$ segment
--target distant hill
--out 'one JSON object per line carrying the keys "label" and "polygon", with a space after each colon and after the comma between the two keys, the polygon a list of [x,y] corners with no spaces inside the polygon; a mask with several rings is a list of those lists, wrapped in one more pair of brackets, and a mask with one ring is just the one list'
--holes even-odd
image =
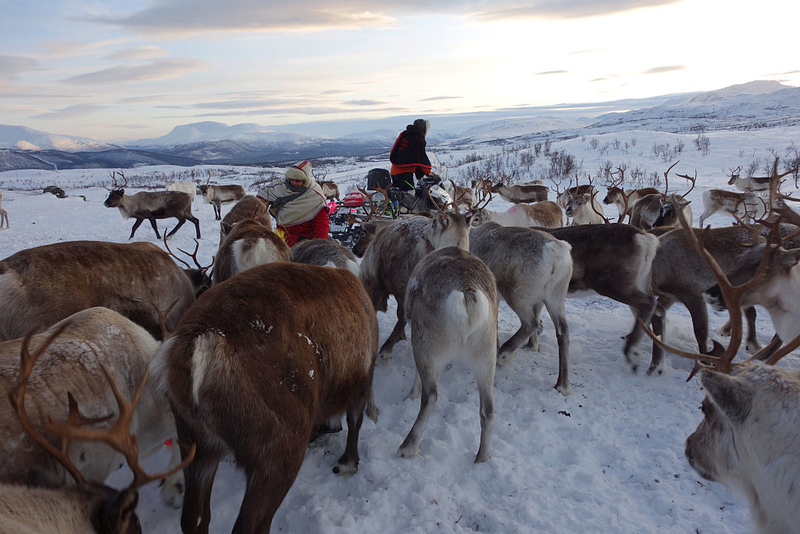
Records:
{"label": "distant hill", "polygon": [[107,150],[116,146],[114,145],[80,137],[48,133],[21,126],[0,125],[0,148],[12,148],[22,150],[40,150],[51,149],[74,152],[78,151]]}
{"label": "distant hill", "polygon": [[[480,114],[476,113],[438,117],[427,140],[429,148],[444,146],[468,149],[483,143],[511,142],[538,139],[565,139],[580,136],[641,129],[679,133],[724,130],[754,130],[800,124],[800,88],[786,86],[775,81],[756,81],[702,93],[690,93],[611,103],[562,105],[545,108],[523,108]],[[0,170],[36,168],[87,168],[116,167],[127,168],[144,165],[249,164],[281,164],[301,158],[312,159],[335,156],[371,156],[387,153],[402,127],[383,129],[389,119],[359,122],[357,126],[364,125],[364,130],[337,138],[289,131],[290,127],[270,128],[252,123],[230,125],[208,121],[177,126],[167,135],[153,139],[142,139],[122,147],[74,137],[54,135],[23,127],[0,125]],[[638,109],[601,115],[591,119],[576,114],[576,109],[618,109],[626,103]],[[445,128],[460,123],[462,130],[457,134]],[[405,123],[405,118],[394,118],[393,122]]]}
{"label": "distant hill", "polygon": [[57,170],[83,168],[129,168],[154,165],[171,165],[192,166],[202,164],[200,160],[166,154],[159,154],[142,151],[117,148],[109,150],[92,152],[70,152],[55,150],[27,151],[11,149],[0,149],[0,171],[28,169],[40,169]]}

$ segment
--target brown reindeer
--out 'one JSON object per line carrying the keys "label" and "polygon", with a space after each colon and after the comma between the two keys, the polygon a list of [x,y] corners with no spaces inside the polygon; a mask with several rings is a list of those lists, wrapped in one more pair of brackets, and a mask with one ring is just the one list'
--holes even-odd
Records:
{"label": "brown reindeer", "polygon": [[[555,237],[570,244],[573,269],[567,297],[581,297],[593,292],[630,306],[635,316],[646,324],[652,316],[656,305],[654,297],[650,295],[650,271],[659,245],[657,237],[645,233],[627,224],[613,223],[609,224],[583,225],[545,230]],[[637,346],[643,334],[638,322],[626,337],[623,351],[634,372],[638,368]]]}
{"label": "brown reindeer", "polygon": [[607,194],[602,202],[607,205],[615,204],[619,214],[618,222],[622,222],[626,216],[630,217],[633,208],[638,200],[647,195],[661,193],[658,189],[652,187],[636,189],[630,189],[624,190],[619,187],[613,186],[607,187]]}
{"label": "brown reindeer", "polygon": [[266,228],[254,219],[246,219],[236,223],[230,231],[225,240],[221,242],[216,258],[216,265],[212,274],[212,283],[217,284],[243,271],[258,265],[280,261],[290,261],[291,255],[290,249],[283,240],[272,231]]}
{"label": "brown reindeer", "polygon": [[124,244],[94,241],[75,241],[56,243],[24,250],[0,261],[0,309],[7,310],[0,315],[0,341],[22,337],[29,330],[40,331],[80,310],[96,306],[105,306],[127,317],[159,339],[161,331],[158,316],[152,305],[164,310],[177,301],[166,318],[167,329],[174,329],[183,314],[195,300],[194,287],[184,272],[173,262],[168,254],[152,243],[138,242]]}
{"label": "brown reindeer", "polygon": [[537,202],[547,200],[549,188],[542,184],[534,183],[516,184],[510,185],[501,180],[494,184],[490,190],[494,193],[498,193],[505,200],[516,204],[520,203]]}
{"label": "brown reindeer", "polygon": [[178,218],[178,223],[173,230],[168,233],[167,237],[172,236],[188,219],[196,226],[196,238],[201,239],[199,221],[191,214],[192,200],[188,194],[178,191],[140,192],[130,196],[125,195],[124,188],[127,184],[127,180],[122,172],[118,172],[125,182],[120,185],[116,179],[116,173],[112,173],[113,187],[104,203],[106,207],[112,208],[117,207],[124,219],[136,218],[129,239],[133,238],[136,231],[145,219],[149,221],[158,239],[161,238],[155,220],[169,218]]}
{"label": "brown reindeer", "polygon": [[371,386],[378,336],[376,314],[359,280],[346,270],[290,263],[259,265],[215,286],[202,295],[160,349],[152,371],[173,406],[180,440],[197,445],[196,459],[185,469],[186,487],[181,523],[184,534],[209,532],[211,488],[218,463],[226,452],[231,450],[247,478],[247,488],[233,531],[239,533],[268,533],[273,517],[298,473],[313,428],[346,411],[348,427],[347,447],[333,469],[338,474],[354,473],[358,466],[358,436]]}
{"label": "brown reindeer", "polygon": [[244,187],[240,185],[210,185],[208,183],[198,186],[204,199],[204,203],[213,205],[216,220],[221,220],[221,204],[237,201],[243,198],[246,194]]}
{"label": "brown reindeer", "polygon": [[323,194],[327,200],[340,200],[340,196],[338,184],[332,181],[316,180],[320,186]]}
{"label": "brown reindeer", "polygon": [[[0,390],[11,390],[16,382],[21,348],[27,342],[43,346],[38,364],[30,373],[28,380],[31,385],[29,418],[36,427],[46,424],[48,415],[60,420],[68,415],[67,391],[72,393],[86,416],[97,418],[103,428],[111,425],[107,422],[114,400],[96,362],[101,362],[127,398],[132,397],[158,348],[158,343],[142,328],[114,311],[99,306],[78,312],[58,323],[43,333],[0,343]],[[68,482],[67,472],[26,434],[15,413],[7,403],[0,403],[0,428],[5,436],[0,445],[0,479],[9,482],[56,486]],[[168,402],[148,385],[143,390],[130,425],[131,432],[135,433],[143,458],[158,452],[167,438],[176,438],[174,421]],[[111,448],[92,442],[73,442],[68,448],[69,458],[86,479],[101,484],[120,464],[121,456]],[[182,496],[182,473],[173,475],[161,488],[162,497],[169,505],[179,507]],[[173,457],[175,464],[180,463],[178,451],[175,447]],[[45,346],[45,341],[58,331],[58,336]]]}
{"label": "brown reindeer", "polygon": [[[26,407],[26,392],[29,380],[34,388],[30,395],[35,397],[42,382],[33,378],[32,373],[37,360],[69,325],[66,321],[50,332],[47,337],[31,355],[30,351],[31,335],[21,342],[19,372],[16,382],[8,391],[8,397],[22,427],[28,435],[62,465],[74,478],[79,487],[37,488],[6,484],[0,485],[0,531],[9,534],[51,532],[67,534],[138,534],[142,530],[135,513],[138,497],[137,489],[147,483],[173,474],[181,470],[192,460],[193,450],[188,453],[185,460],[170,472],[151,476],[140,467],[137,437],[129,430],[139,414],[137,407],[143,394],[147,378],[147,367],[141,369],[143,377],[137,388],[130,392],[131,402],[126,401],[122,390],[129,391],[127,387],[120,388],[104,362],[99,358],[92,364],[99,367],[111,387],[119,412],[117,421],[110,428],[100,429],[85,427],[110,419],[106,417],[92,419],[83,415],[77,402],[69,392],[69,412],[65,422],[54,420],[48,415],[42,426],[46,432],[59,438],[61,446],[57,447],[35,428],[40,422],[40,416],[29,417]],[[134,475],[131,485],[119,492],[97,482],[88,482],[67,453],[69,446],[79,440],[103,442],[123,454]],[[129,384],[130,376],[121,377]]]}
{"label": "brown reindeer", "polygon": [[273,230],[272,220],[269,212],[267,204],[256,196],[250,195],[246,195],[231,208],[222,220],[220,224],[220,242],[222,242],[227,236],[234,224],[245,219],[254,219],[269,230]]}
{"label": "brown reindeer", "polygon": [[[663,337],[665,333],[667,311],[676,302],[683,303],[691,315],[694,333],[700,353],[708,352],[708,316],[703,294],[715,281],[712,271],[708,269],[702,257],[697,254],[690,238],[681,229],[675,229],[662,235],[659,239],[659,247],[651,271],[653,293],[657,296],[657,308],[652,320],[654,333]],[[724,271],[732,269],[738,257],[753,246],[751,231],[741,226],[710,229],[705,235],[705,248]],[[749,305],[744,311],[748,323],[747,348],[748,352],[756,352],[760,347],[755,331],[756,309]],[[648,373],[656,372],[661,373],[663,369],[663,350],[655,343]],[[693,233],[699,235],[701,231],[694,228]]]}
{"label": "brown reindeer", "polygon": [[360,268],[352,252],[335,241],[326,239],[313,239],[299,242],[291,248],[291,261],[306,264],[347,269],[360,278]]}
{"label": "brown reindeer", "polygon": [[471,214],[462,215],[455,213],[434,212],[431,218],[415,217],[400,220],[380,231],[366,251],[361,263],[362,280],[376,310],[386,312],[389,295],[394,295],[397,302],[397,322],[392,332],[381,347],[378,358],[389,362],[394,344],[405,338],[405,328],[406,320],[404,308],[404,299],[411,272],[422,257],[434,250],[448,246],[457,246],[466,250],[469,246],[469,227]]}

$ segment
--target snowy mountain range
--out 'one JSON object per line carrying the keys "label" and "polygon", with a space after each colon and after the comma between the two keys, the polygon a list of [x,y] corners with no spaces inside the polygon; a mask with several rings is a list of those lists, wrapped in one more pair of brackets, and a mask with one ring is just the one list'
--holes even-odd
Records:
{"label": "snowy mountain range", "polygon": [[[311,159],[334,156],[366,156],[384,153],[389,150],[400,128],[384,128],[387,118],[365,123],[365,130],[341,136],[316,135],[295,131],[300,125],[271,128],[253,123],[230,125],[209,121],[176,126],[169,134],[153,139],[142,139],[119,146],[73,136],[52,134],[24,127],[0,125],[0,169],[131,167],[158,164],[191,165],[206,163],[256,164],[285,162],[299,158]],[[484,143],[518,139],[569,138],[628,130],[648,130],[680,133],[722,130],[752,130],[800,124],[800,88],[790,87],[775,81],[755,81],[708,92],[670,95],[637,101],[617,101],[617,107],[630,106],[622,111],[590,117],[592,106],[581,104],[562,110],[558,108],[523,108],[483,114],[469,114],[434,117],[436,125],[429,134],[428,146],[470,147]],[[596,109],[614,108],[610,102]],[[575,108],[583,109],[583,116],[576,115]],[[406,118],[396,118],[395,122],[402,125]]]}

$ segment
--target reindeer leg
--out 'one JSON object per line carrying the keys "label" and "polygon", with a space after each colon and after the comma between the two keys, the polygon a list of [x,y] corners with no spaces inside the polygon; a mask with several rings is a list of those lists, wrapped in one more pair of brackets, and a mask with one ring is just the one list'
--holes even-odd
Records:
{"label": "reindeer leg", "polygon": [[750,306],[743,309],[748,326],[745,349],[748,354],[756,354],[762,347],[757,338],[756,327],[756,321],[757,313],[755,307]]}
{"label": "reindeer leg", "polygon": [[160,239],[161,237],[158,231],[156,220],[153,218],[148,218],[149,221],[156,235],[157,239]]}
{"label": "reindeer leg", "polygon": [[397,305],[397,322],[393,330],[380,349],[378,353],[378,361],[383,362],[387,362],[391,361],[392,355],[392,350],[395,344],[401,340],[406,339],[405,332],[405,328],[406,324],[404,306],[404,298],[399,298]]}
{"label": "reindeer leg", "polygon": [[[635,316],[645,324],[649,324],[656,306],[656,302],[655,298],[637,290],[631,294],[618,296],[605,295],[624,303],[630,306]],[[637,371],[639,356],[637,346],[644,333],[637,320],[632,330],[625,338],[625,345],[623,351],[627,361],[631,366],[633,372]]]}
{"label": "reindeer leg", "polygon": [[708,317],[706,304],[702,297],[693,297],[681,299],[681,301],[687,308],[691,316],[693,324],[693,329],[700,353],[703,354],[708,352]]}
{"label": "reindeer leg", "polygon": [[544,304],[540,302],[535,304],[533,309],[535,323],[537,326],[529,339],[527,344],[523,347],[525,350],[538,351],[540,350],[540,345],[538,341],[538,335],[543,331],[543,325],[541,319],[541,312]]}
{"label": "reindeer leg", "polygon": [[[674,302],[673,298],[663,295],[658,297],[655,310],[652,316],[651,320],[653,332],[663,340],[664,338],[666,323],[666,313],[669,308]],[[651,361],[648,371],[648,375],[657,370],[659,375],[663,370],[664,350],[653,342]]]}
{"label": "reindeer leg", "polygon": [[131,233],[129,237],[129,240],[133,238],[136,231],[142,223],[144,219],[138,218],[137,218],[132,228]]}
{"label": "reindeer leg", "polygon": [[196,217],[192,216],[191,218],[187,218],[195,225],[196,229],[196,235],[197,239],[201,239],[201,235],[199,221]]}
{"label": "reindeer leg", "polygon": [[472,354],[472,359],[469,366],[478,386],[480,405],[480,422],[481,426],[480,445],[475,459],[475,463],[485,462],[489,460],[494,421],[493,387],[497,356],[497,349],[496,336],[486,336],[483,340],[482,346],[476,347]]}
{"label": "reindeer leg", "polygon": [[347,409],[347,417],[348,431],[345,451],[333,468],[334,473],[342,475],[350,475],[355,473],[358,469],[359,458],[358,447],[358,441],[363,419],[364,409],[366,405],[368,396],[371,394],[371,387],[366,387],[362,395],[358,395]]}
{"label": "reindeer leg", "polygon": [[519,330],[501,346],[498,357],[498,365],[503,365],[510,362],[514,359],[516,350],[536,334],[538,323],[534,310],[537,305],[538,305],[541,312],[541,304],[531,305],[516,298],[512,295],[507,296],[503,295],[510,308],[517,314],[520,319],[521,325]]}
{"label": "reindeer leg", "polygon": [[176,233],[185,222],[185,219],[181,218],[178,218],[178,224],[168,233],[166,237],[170,237]]}
{"label": "reindeer leg", "polygon": [[194,459],[184,470],[184,476],[186,485],[181,518],[181,526],[184,534],[208,534],[211,515],[210,506],[212,487],[222,452],[211,445],[194,439],[194,433],[184,420],[176,415],[175,420],[179,442],[186,444],[196,443],[197,447]]}
{"label": "reindeer leg", "polygon": [[442,353],[431,356],[426,353],[422,354],[423,350],[415,348],[414,353],[417,369],[421,379],[422,387],[420,410],[416,419],[409,433],[397,451],[397,457],[409,458],[419,456],[419,445],[423,432],[428,420],[434,409],[438,397],[437,382],[446,359]]}
{"label": "reindeer leg", "polygon": [[559,360],[559,373],[556,385],[554,387],[565,396],[570,394],[569,381],[569,330],[567,321],[565,316],[564,301],[562,300],[554,305],[546,304],[551,319],[555,326],[558,346]]}

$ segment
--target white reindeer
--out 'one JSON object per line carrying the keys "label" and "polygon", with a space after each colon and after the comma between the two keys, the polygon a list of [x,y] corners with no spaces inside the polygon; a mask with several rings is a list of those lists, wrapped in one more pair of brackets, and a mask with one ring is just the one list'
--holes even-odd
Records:
{"label": "white reindeer", "polygon": [[4,195],[0,190],[0,229],[4,228],[3,227],[3,223],[5,222],[5,227],[10,228],[9,220],[7,212],[2,206]]}
{"label": "white reindeer", "polygon": [[[114,397],[97,362],[104,365],[127,399],[131,399],[156,352],[159,345],[145,330],[114,311],[100,306],[81,311],[54,325],[46,332],[32,336],[28,341],[35,347],[46,346],[29,375],[28,417],[34,426],[44,426],[49,415],[60,421],[66,419],[68,413],[67,392],[72,394],[86,417],[103,418],[114,413]],[[68,480],[67,472],[50,460],[48,451],[36,445],[20,423],[14,409],[7,401],[0,404],[0,432],[5,436],[0,445],[0,477],[5,481],[23,483],[32,480],[44,485],[60,485]],[[131,420],[130,431],[136,434],[141,454],[144,459],[160,450],[166,439],[176,438],[174,420],[167,400],[147,383]],[[69,443],[68,458],[87,480],[101,483],[120,466],[122,458],[118,452],[103,444],[77,441]],[[7,391],[14,386],[20,362],[20,354],[25,346],[22,338],[0,343],[0,390]],[[173,508],[181,505],[182,474],[178,473],[171,476],[161,490],[162,498]],[[173,450],[173,464],[179,463],[179,451],[176,445]],[[45,346],[46,340],[57,334],[57,338]],[[113,423],[102,423],[107,427]]]}
{"label": "white reindeer", "polygon": [[767,211],[767,203],[754,192],[747,190],[741,193],[718,189],[711,189],[706,191],[702,194],[704,210],[699,219],[699,226],[703,227],[705,220],[717,212],[721,212],[731,217],[747,221],[754,219],[760,219]]}
{"label": "white reindeer", "polygon": [[183,181],[168,180],[165,184],[165,191],[177,191],[189,194],[191,198],[196,210],[199,210],[199,202],[196,197],[197,187],[197,183],[191,180]]}
{"label": "white reindeer", "polygon": [[398,456],[407,458],[419,455],[419,444],[425,427],[437,401],[437,382],[442,372],[451,359],[458,358],[466,363],[477,383],[480,399],[480,419],[481,429],[480,446],[475,459],[476,463],[488,461],[494,417],[493,396],[493,385],[497,356],[497,326],[498,306],[496,285],[492,273],[482,261],[470,253],[457,247],[447,247],[428,254],[416,266],[411,276],[405,301],[406,317],[411,326],[411,342],[417,369],[415,384],[409,396],[414,397],[421,395],[420,411],[414,424],[398,451]]}
{"label": "white reindeer", "polygon": [[505,212],[492,211],[484,208],[474,210],[474,216],[472,222],[472,226],[478,226],[486,222],[492,221],[504,226],[533,227],[558,228],[563,227],[563,214],[561,208],[554,202],[546,200],[531,204],[516,204],[512,206]]}
{"label": "white reindeer", "polygon": [[689,463],[703,478],[720,483],[746,496],[749,502],[755,532],[767,534],[800,533],[800,525],[797,514],[800,509],[800,493],[796,489],[800,483],[800,430],[795,422],[800,418],[800,373],[796,370],[786,370],[756,361],[730,374],[705,370],[700,378],[707,395],[702,404],[704,419],[686,441],[685,454]]}
{"label": "white reindeer", "polygon": [[500,347],[498,360],[501,365],[512,361],[518,348],[527,342],[526,348],[538,350],[538,329],[542,308],[546,307],[556,329],[559,353],[559,374],[555,388],[565,395],[569,394],[568,370],[569,348],[568,326],[565,315],[565,301],[573,272],[573,264],[570,244],[555,238],[546,232],[527,228],[505,227],[489,221],[470,232],[470,250],[490,268],[496,279],[499,293],[519,317],[521,324],[519,330]]}

